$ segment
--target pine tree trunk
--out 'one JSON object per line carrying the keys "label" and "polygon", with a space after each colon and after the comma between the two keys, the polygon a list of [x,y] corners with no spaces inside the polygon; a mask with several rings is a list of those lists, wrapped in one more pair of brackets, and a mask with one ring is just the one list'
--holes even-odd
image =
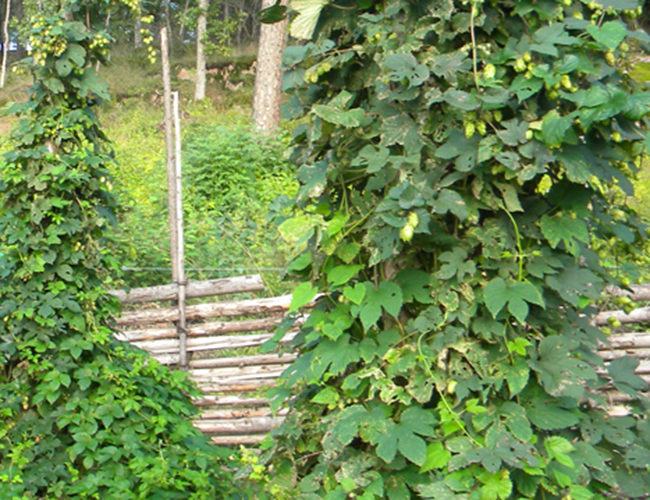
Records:
{"label": "pine tree trunk", "polygon": [[[280,126],[281,87],[282,79],[281,61],[287,38],[286,25],[286,20],[273,24],[261,24],[260,33],[253,104],[253,121],[256,129],[265,134],[271,133]],[[275,0],[263,0],[262,9],[274,4]]]}
{"label": "pine tree trunk", "polygon": [[199,8],[201,9],[201,13],[198,18],[197,29],[196,68],[196,72],[195,101],[199,101],[205,98],[206,74],[206,63],[205,59],[203,37],[204,39],[207,27],[207,18],[208,0],[199,0]]}

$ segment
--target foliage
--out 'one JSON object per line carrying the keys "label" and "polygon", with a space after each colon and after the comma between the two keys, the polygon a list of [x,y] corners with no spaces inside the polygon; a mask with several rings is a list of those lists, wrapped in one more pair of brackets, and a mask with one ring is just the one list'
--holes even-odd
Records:
{"label": "foliage", "polygon": [[105,83],[98,78],[91,64],[104,60],[105,47],[97,43],[98,37],[81,23],[65,21],[63,17],[35,18],[31,41],[33,57],[24,64],[36,79],[28,101],[13,108],[20,118],[14,134],[15,150],[4,155],[1,173],[2,204],[0,222],[4,254],[0,261],[0,400],[0,496],[4,499],[67,498],[224,498],[234,489],[225,466],[231,451],[208,445],[205,437],[191,426],[190,419],[195,411],[188,396],[197,394],[182,372],[170,372],[137,349],[113,340],[110,319],[119,312],[117,305],[102,289],[115,269],[115,261],[104,248],[106,226],[113,221],[114,200],[108,185],[111,152],[92,108],[108,96]]}
{"label": "foliage", "polygon": [[[246,17],[246,13],[240,10],[234,11],[232,15],[228,17],[223,16],[222,11],[222,5],[220,1],[211,1],[206,12],[207,22],[207,28],[205,36],[203,40],[206,54],[216,54],[225,55],[230,54],[234,35],[240,30],[240,26]],[[197,7],[189,10],[184,21],[185,25],[195,31],[197,25],[198,19],[201,13],[201,9]]]}
{"label": "foliage", "polygon": [[[291,92],[286,116],[310,119],[294,132],[294,156],[301,185],[295,201],[295,216],[281,224],[280,231],[303,250],[289,267],[305,280],[294,292],[293,310],[324,293],[295,342],[301,354],[274,394],[276,405],[293,396],[291,412],[266,453],[267,474],[255,473],[278,498],[325,499],[407,498],[464,499],[641,497],[650,489],[650,427],[646,383],[632,373],[637,362],[626,357],[604,366],[594,350],[607,337],[588,322],[604,284],[613,282],[594,248],[615,237],[619,252],[636,246],[646,233],[629,207],[610,204],[632,194],[631,177],[646,143],[650,93],[638,91],[628,72],[627,49],[632,40],[647,41],[647,35],[629,29],[625,22],[639,5],[635,0],[564,1],[345,0],[323,7],[313,42],[287,49],[285,85]],[[608,415],[608,402],[601,391],[612,385],[630,398],[627,416]]]}
{"label": "foliage", "polygon": [[[198,121],[187,126],[183,139],[184,206],[187,268],[276,268],[285,266],[287,247],[268,230],[269,225],[265,217],[269,206],[276,196],[292,196],[296,193],[295,171],[284,156],[286,145],[278,138],[258,138],[237,115],[231,114],[220,119],[231,126],[209,125]],[[126,208],[120,215],[122,223],[116,235],[116,252],[122,264],[128,267],[169,267],[168,219],[166,213],[166,182],[161,134],[156,126],[160,117],[151,113],[151,109],[135,106],[125,114],[123,121],[112,124],[112,129],[120,134],[116,139],[116,156],[119,162],[114,169],[118,196]],[[151,273],[137,273],[124,276],[129,286],[164,282],[169,278],[158,271],[155,279]],[[193,279],[221,274],[207,271],[191,274]]]}

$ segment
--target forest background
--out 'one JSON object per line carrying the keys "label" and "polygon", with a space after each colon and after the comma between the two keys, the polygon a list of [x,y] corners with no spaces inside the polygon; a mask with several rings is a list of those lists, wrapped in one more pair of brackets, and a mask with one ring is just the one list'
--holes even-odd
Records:
{"label": "forest background", "polygon": [[[121,208],[118,225],[111,244],[123,271],[121,279],[115,286],[145,286],[169,282],[170,273],[162,91],[163,87],[159,43],[160,28],[166,27],[169,33],[173,89],[180,91],[183,151],[186,264],[189,279],[205,279],[261,272],[271,295],[287,291],[290,285],[278,285],[288,250],[269,227],[274,216],[267,211],[275,198],[276,216],[296,191],[295,169],[288,161],[289,124],[262,140],[253,129],[251,118],[257,49],[260,27],[257,14],[262,6],[260,1],[225,2],[212,0],[208,3],[206,33],[203,38],[206,61],[206,98],[196,100],[197,22],[201,11],[197,1],[164,1],[141,1],[139,16],[119,1],[100,11],[86,10],[88,22],[104,25],[106,36],[112,40],[111,66],[98,68],[99,75],[108,82],[111,98],[100,111],[101,122],[114,147],[113,186]],[[37,10],[39,1],[10,1],[8,29],[9,39],[6,83],[0,91],[0,106],[4,109],[26,98],[32,77],[11,71],[12,64],[27,55],[27,48],[19,43],[18,31],[29,26],[31,12]],[[1,117],[0,124],[2,151],[7,150],[12,117]],[[0,11],[7,15],[7,2],[1,2]]]}

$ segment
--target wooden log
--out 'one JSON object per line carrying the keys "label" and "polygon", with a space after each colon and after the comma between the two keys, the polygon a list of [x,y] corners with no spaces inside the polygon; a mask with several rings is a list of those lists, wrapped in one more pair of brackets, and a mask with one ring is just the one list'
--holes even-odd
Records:
{"label": "wooden log", "polygon": [[[259,334],[257,335],[248,335],[200,338],[189,338],[187,341],[187,348],[188,352],[196,352],[210,350],[234,349],[246,347],[253,347],[261,345],[273,337],[273,334]],[[179,349],[179,343],[178,339],[162,339],[152,341],[132,342],[133,345],[149,352],[156,357],[163,354],[169,354],[178,353]],[[286,343],[296,336],[298,333],[289,331],[280,341]]]}
{"label": "wooden log", "polygon": [[251,381],[248,383],[238,383],[234,380],[231,384],[230,381],[221,381],[218,383],[211,382],[207,383],[196,383],[200,390],[206,394],[213,394],[241,392],[249,392],[272,388],[277,386],[277,379],[268,379],[270,380],[256,381]]}
{"label": "wooden log", "polygon": [[254,417],[249,418],[226,420],[199,420],[192,423],[198,429],[207,434],[231,435],[236,434],[242,434],[265,433],[280,425],[284,421],[284,417]]}
{"label": "wooden log", "polygon": [[601,358],[606,361],[610,361],[616,359],[626,356],[641,360],[642,359],[650,360],[650,348],[634,349],[617,349],[613,348],[611,349],[601,348],[598,353]]}
{"label": "wooden log", "polygon": [[[244,276],[191,282],[186,285],[186,298],[196,298],[238,293],[264,291],[264,286],[260,274]],[[118,290],[108,291],[108,293],[116,297],[124,304],[142,303],[158,301],[175,300],[177,296],[177,284],[170,284],[159,286],[138,288],[134,288],[129,290]]]}
{"label": "wooden log", "polygon": [[211,436],[210,439],[213,444],[221,446],[253,445],[254,445],[260,442],[265,438],[267,434],[265,432],[264,434],[250,435],[217,436]]}
{"label": "wooden log", "polygon": [[614,318],[619,320],[621,324],[644,323],[650,322],[650,307],[646,307],[633,310],[628,314],[624,311],[610,311],[598,313],[592,322],[597,326],[605,326],[609,325],[609,318]]}
{"label": "wooden log", "polygon": [[[270,407],[255,407],[253,408],[221,409],[213,410],[205,410],[201,413],[199,418],[202,420],[238,419],[242,418],[263,417],[267,417],[274,416]],[[277,412],[277,416],[283,416],[287,414],[288,410],[284,409]]]}
{"label": "wooden log", "polygon": [[605,349],[613,348],[616,349],[639,348],[650,348],[650,333],[646,332],[640,332],[636,333],[617,333],[613,334],[608,338],[609,344],[603,344],[600,348]]}
{"label": "wooden log", "polygon": [[196,369],[188,371],[190,375],[197,383],[210,382],[214,382],[218,383],[223,380],[238,381],[258,379],[278,378],[290,364],[280,364],[278,365],[258,365],[239,367],[230,367],[210,369]]}
{"label": "wooden log", "polygon": [[[258,314],[269,314],[287,311],[290,305],[292,296],[286,295],[279,297],[233,301],[226,301],[188,306],[186,310],[186,319],[190,321],[202,320],[207,318],[240,316]],[[179,316],[177,308],[167,308],[125,312],[115,321],[118,326],[139,324],[173,322],[177,321]]]}
{"label": "wooden log", "polygon": [[615,297],[622,297],[626,296],[635,301],[650,301],[650,285],[646,284],[642,285],[631,285],[624,289],[614,286],[605,287],[605,294]]}
{"label": "wooden log", "polygon": [[262,355],[238,357],[218,358],[211,358],[192,360],[190,363],[190,368],[211,368],[259,365],[280,364],[289,363],[296,359],[297,354],[284,354],[282,355],[274,354]]}
{"label": "wooden log", "polygon": [[201,396],[203,397],[193,399],[193,404],[198,407],[219,406],[230,406],[239,407],[243,406],[247,407],[262,406],[268,406],[268,400],[265,398],[261,398],[233,396],[207,395]]}
{"label": "wooden log", "polygon": [[[196,325],[188,325],[188,337],[194,337],[216,335],[228,333],[235,333],[261,331],[267,331],[272,329],[280,323],[285,315],[275,315],[267,318],[239,321],[217,322],[207,323]],[[132,330],[127,330],[114,334],[118,340],[131,342],[152,340],[168,338],[176,338],[178,334],[176,328],[148,328],[150,329]]]}

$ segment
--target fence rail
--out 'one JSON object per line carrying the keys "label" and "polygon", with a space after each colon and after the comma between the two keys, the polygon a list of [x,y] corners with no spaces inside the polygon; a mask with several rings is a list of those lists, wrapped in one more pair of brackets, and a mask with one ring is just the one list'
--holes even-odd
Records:
{"label": "fence rail", "polygon": [[[204,394],[193,401],[201,412],[194,425],[209,436],[214,443],[223,445],[254,444],[263,439],[269,431],[284,420],[285,410],[273,414],[265,397],[265,389],[275,386],[278,377],[295,359],[295,354],[259,354],[257,348],[273,337],[273,330],[284,318],[291,302],[291,296],[221,301],[185,306],[187,320],[185,348],[188,355],[188,373]],[[120,330],[116,338],[146,350],[162,364],[175,365],[179,363],[181,341],[175,322],[179,317],[179,308],[159,307],[126,311],[116,321]],[[608,343],[601,346],[598,354],[606,362],[628,355],[640,361],[636,373],[650,384],[650,332],[637,333],[613,333]],[[263,287],[259,274],[239,277],[188,283],[185,288],[187,298],[200,298],[261,291]],[[128,306],[133,305],[176,300],[178,285],[152,287],[110,292]],[[602,312],[593,318],[593,323],[600,326],[609,324],[608,318],[615,317],[623,324],[650,322],[650,307],[641,307],[630,312],[618,311]],[[614,287],[607,288],[604,293],[613,297],[626,296],[637,302],[650,301],[650,285],[641,285],[624,290]],[[613,412],[625,412],[626,396],[614,390],[605,393]],[[299,321],[280,340],[285,343],[295,338]]]}

